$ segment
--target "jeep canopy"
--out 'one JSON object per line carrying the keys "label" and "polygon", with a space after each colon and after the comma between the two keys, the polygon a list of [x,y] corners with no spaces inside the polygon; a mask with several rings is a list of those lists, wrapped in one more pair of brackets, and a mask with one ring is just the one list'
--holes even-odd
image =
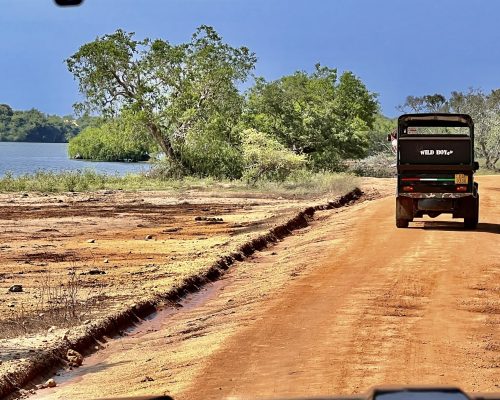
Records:
{"label": "jeep canopy", "polygon": [[424,113],[420,114],[404,114],[398,118],[398,125],[401,132],[404,127],[419,126],[423,127],[427,126],[432,127],[468,127],[472,132],[474,125],[472,119],[468,114],[433,113]]}
{"label": "jeep canopy", "polygon": [[403,164],[410,165],[428,165],[429,168],[434,169],[439,165],[472,165],[473,159],[473,122],[471,116],[464,114],[429,113],[423,114],[405,114],[398,118],[398,140],[397,163],[400,171]]}

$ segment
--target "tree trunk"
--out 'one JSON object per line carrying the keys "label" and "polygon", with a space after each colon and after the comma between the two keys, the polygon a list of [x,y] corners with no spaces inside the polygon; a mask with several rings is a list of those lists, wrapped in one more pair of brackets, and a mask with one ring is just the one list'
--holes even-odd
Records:
{"label": "tree trunk", "polygon": [[162,135],[161,131],[155,123],[149,122],[147,126],[152,136],[157,143],[168,158],[177,168],[177,172],[181,174],[191,174],[194,172],[192,168],[183,161],[179,153],[175,151],[169,139]]}
{"label": "tree trunk", "polygon": [[486,154],[485,157],[485,162],[486,168],[491,170],[493,171],[497,171],[496,164],[498,160],[498,158],[496,159],[491,159],[493,158],[492,155],[488,154]]}
{"label": "tree trunk", "polygon": [[175,163],[178,164],[180,163],[176,156],[175,152],[169,140],[162,135],[160,129],[153,123],[148,123],[148,128],[152,136],[157,143],[168,158]]}
{"label": "tree trunk", "polygon": [[484,156],[485,160],[485,165],[487,169],[490,169],[490,158],[488,153],[487,148],[484,142],[480,140],[479,145],[481,149],[482,156]]}

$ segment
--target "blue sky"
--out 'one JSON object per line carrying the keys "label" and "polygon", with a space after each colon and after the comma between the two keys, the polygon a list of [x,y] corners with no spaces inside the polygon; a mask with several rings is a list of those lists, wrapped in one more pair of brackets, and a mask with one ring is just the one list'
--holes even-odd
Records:
{"label": "blue sky", "polygon": [[0,0],[0,103],[7,103],[18,109],[37,108],[47,113],[67,114],[72,112],[72,104],[78,100],[77,86],[62,61],[77,50],[80,45],[119,28],[136,32],[138,37],[160,37],[173,42],[187,41],[197,26],[205,24],[214,26],[227,42],[235,46],[245,45],[258,55],[256,73],[270,80],[298,70],[311,70],[316,62],[342,70],[350,70],[362,79],[370,90],[378,93],[382,111],[389,116],[397,115],[396,105],[403,103],[406,95],[420,95],[437,92],[447,94],[453,90],[465,90],[471,86],[488,90],[500,87],[500,1],[424,0],[415,1],[377,0],[161,0],[85,0],[84,5],[78,8],[60,9],[51,0]]}

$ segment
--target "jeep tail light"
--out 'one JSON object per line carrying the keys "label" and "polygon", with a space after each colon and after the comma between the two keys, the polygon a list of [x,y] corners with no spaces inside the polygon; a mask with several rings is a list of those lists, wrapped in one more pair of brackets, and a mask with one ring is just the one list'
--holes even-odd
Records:
{"label": "jeep tail light", "polygon": [[467,190],[467,186],[465,185],[457,185],[456,187],[456,191],[459,192],[466,192]]}
{"label": "jeep tail light", "polygon": [[406,192],[412,192],[414,191],[414,187],[409,185],[406,185],[402,187],[402,190]]}

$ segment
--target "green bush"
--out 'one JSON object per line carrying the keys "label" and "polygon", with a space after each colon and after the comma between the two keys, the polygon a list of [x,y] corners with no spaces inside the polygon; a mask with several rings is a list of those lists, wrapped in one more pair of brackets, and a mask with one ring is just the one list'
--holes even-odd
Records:
{"label": "green bush", "polygon": [[283,181],[291,174],[304,168],[306,164],[305,156],[297,154],[289,150],[275,139],[265,133],[252,129],[246,129],[242,135],[242,146],[244,170],[243,177],[246,181],[254,183],[260,180]]}
{"label": "green bush", "polygon": [[243,167],[242,162],[241,149],[238,143],[228,138],[221,137],[221,133],[215,133],[211,127],[201,127],[198,129],[193,129],[187,136],[181,152],[183,163],[189,170],[187,175],[199,177],[208,177],[237,179],[241,177]]}
{"label": "green bush", "polygon": [[70,158],[76,158],[87,159],[97,161],[145,161],[149,159],[150,152],[154,151],[154,147],[149,139],[142,126],[138,124],[130,117],[125,116],[118,119],[109,121],[98,127],[87,127],[80,134],[69,141],[68,150]]}
{"label": "green bush", "polygon": [[297,71],[293,74],[268,82],[259,77],[247,93],[247,102],[243,116],[243,120],[246,126],[265,132],[293,151],[308,156],[308,167],[316,171],[328,170],[336,172],[342,159],[365,157],[369,144],[369,133],[373,126],[378,108],[377,95],[369,91],[361,80],[348,70],[339,75],[338,70],[316,64],[314,72]]}

